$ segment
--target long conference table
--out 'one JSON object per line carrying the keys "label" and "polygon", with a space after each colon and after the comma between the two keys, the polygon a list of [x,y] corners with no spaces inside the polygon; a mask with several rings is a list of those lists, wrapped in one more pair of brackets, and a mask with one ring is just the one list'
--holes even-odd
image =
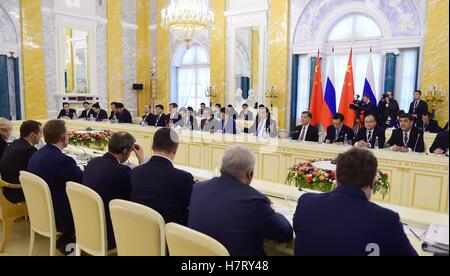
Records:
{"label": "long conference table", "polygon": [[[222,158],[225,150],[232,145],[242,144],[248,147],[256,156],[255,179],[272,184],[275,190],[284,191],[288,187],[285,182],[289,167],[304,160],[327,160],[335,158],[338,154],[346,151],[351,147],[312,143],[306,142],[302,143],[286,139],[277,139],[259,138],[252,135],[242,134],[235,135],[178,130],[180,141],[175,163],[180,166],[209,171],[214,171],[220,168]],[[379,150],[372,150],[379,162],[379,169],[389,174],[391,190],[384,200],[380,195],[374,196],[374,201],[402,207],[449,214],[449,158],[430,154],[410,153],[398,153],[383,149]],[[97,130],[126,131],[132,134],[140,145],[144,147],[146,157],[150,157],[153,137],[158,128],[127,124],[115,124],[103,122],[92,122],[81,120],[66,120],[68,129],[74,131],[89,128]],[[297,196],[295,188],[290,187],[293,194],[284,192],[282,196],[295,200]],[[13,122],[15,132],[19,129],[21,121]],[[426,134],[427,143],[436,136]],[[387,133],[388,138],[391,133]]]}

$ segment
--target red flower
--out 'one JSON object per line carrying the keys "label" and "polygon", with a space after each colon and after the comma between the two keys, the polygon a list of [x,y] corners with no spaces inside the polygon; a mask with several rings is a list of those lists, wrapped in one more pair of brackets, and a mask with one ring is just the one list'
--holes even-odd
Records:
{"label": "red flower", "polygon": [[313,179],[313,178],[311,175],[310,177],[308,177],[304,180],[308,183],[311,183]]}

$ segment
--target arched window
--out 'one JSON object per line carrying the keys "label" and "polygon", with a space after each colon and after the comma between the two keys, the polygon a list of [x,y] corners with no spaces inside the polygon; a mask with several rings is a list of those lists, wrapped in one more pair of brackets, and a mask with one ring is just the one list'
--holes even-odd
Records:
{"label": "arched window", "polygon": [[193,44],[190,49],[185,52],[180,65],[177,69],[178,84],[177,82],[178,100],[177,102],[179,106],[185,107],[192,106],[194,109],[199,107],[201,103],[209,104],[209,101],[205,94],[205,90],[210,84],[210,66],[207,51],[202,47],[196,44]]}
{"label": "arched window", "polygon": [[336,24],[334,26],[329,33],[328,42],[353,41],[378,40],[382,38],[382,33],[377,23],[371,18],[365,15],[359,14],[352,14],[342,19]]}

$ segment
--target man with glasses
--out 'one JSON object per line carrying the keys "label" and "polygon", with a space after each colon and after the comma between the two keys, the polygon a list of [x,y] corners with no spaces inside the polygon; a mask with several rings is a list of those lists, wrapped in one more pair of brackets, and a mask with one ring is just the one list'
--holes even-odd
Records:
{"label": "man with glasses", "polygon": [[364,121],[365,127],[359,130],[356,136],[355,141],[355,146],[359,148],[376,148],[376,143],[378,147],[384,147],[385,141],[385,130],[377,126],[377,121],[374,114],[370,114],[366,116]]}

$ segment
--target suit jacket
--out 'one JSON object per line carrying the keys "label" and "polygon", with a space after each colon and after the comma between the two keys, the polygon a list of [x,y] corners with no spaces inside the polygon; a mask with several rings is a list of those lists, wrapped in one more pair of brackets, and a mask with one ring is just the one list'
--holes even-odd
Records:
{"label": "suit jacket", "polygon": [[165,127],[167,124],[167,115],[163,113],[158,117],[157,115],[156,115],[148,117],[147,120],[149,126],[161,127]]}
{"label": "suit jacket", "polygon": [[91,114],[92,115],[93,115],[95,119],[96,115],[96,113],[91,109],[89,110],[83,110],[80,116],[78,117],[81,119],[89,119]]}
{"label": "suit jacket", "polygon": [[383,128],[389,127],[391,123],[387,124],[389,116],[391,118],[391,122],[392,124],[392,120],[396,119],[397,114],[400,109],[399,110],[399,105],[397,101],[393,100],[388,104],[385,100],[381,100],[378,105],[378,109],[380,116],[380,126]]}
{"label": "suit jacket", "polygon": [[176,128],[178,126],[183,128],[186,127],[190,129],[195,131],[198,130],[198,125],[197,121],[193,116],[189,116],[189,121],[187,125],[184,119],[179,120],[175,125]]}
{"label": "suit jacket", "polygon": [[376,140],[376,137],[378,137],[378,144],[380,148],[383,148],[385,144],[386,139],[385,134],[385,130],[379,127],[376,127],[373,131],[371,140],[367,141],[368,136],[367,138],[368,133],[367,129],[363,128],[359,130],[354,140],[355,143],[362,141],[367,142],[371,144],[371,148],[374,148]]}
{"label": "suit jacket", "polygon": [[345,125],[343,125],[340,131],[338,136],[336,138],[336,130],[334,126],[332,125],[328,127],[327,131],[327,135],[325,138],[325,140],[330,140],[332,144],[333,143],[340,142],[344,142],[345,138],[345,135],[347,135],[348,141],[353,141],[354,135],[354,131],[349,127]]}
{"label": "suit jacket", "polygon": [[76,110],[74,109],[69,109],[69,110],[68,114],[64,109],[62,109],[59,114],[57,119],[61,119],[63,117],[69,117],[70,119],[74,119],[76,115]]}
{"label": "suit jacket", "polygon": [[101,122],[108,119],[108,115],[106,111],[102,109],[101,108],[98,114],[94,113],[94,119],[95,117],[97,122]]}
{"label": "suit jacket", "polygon": [[439,148],[445,152],[449,149],[449,132],[447,129],[446,131],[439,133],[436,138],[433,144],[430,149],[430,153],[434,153],[435,150]]}
{"label": "suit jacket", "polygon": [[115,115],[117,119],[117,114],[116,116],[117,112],[111,111],[110,115],[108,119],[111,120],[114,118]]}
{"label": "suit jacket", "polygon": [[83,178],[83,184],[97,192],[103,200],[106,218],[108,243],[109,249],[115,248],[115,240],[111,220],[109,206],[110,201],[117,199],[127,200],[131,200],[131,185],[130,181],[131,169],[127,166],[120,164],[116,158],[111,153],[107,153],[102,157],[92,159],[85,168]]}
{"label": "suit jacket", "polygon": [[[37,151],[36,147],[32,146],[29,142],[22,138],[14,141],[11,145],[7,147],[0,161],[0,170],[1,178],[5,181],[12,184],[20,184],[19,175],[20,171],[24,171],[27,169],[28,163],[32,156]],[[11,202],[16,203],[25,201],[24,195],[22,190],[18,189],[12,189],[4,188],[3,192],[6,198]]]}
{"label": "suit jacket", "polygon": [[378,117],[377,107],[375,103],[371,102],[367,103],[369,104],[364,104],[362,107],[365,112],[364,111],[364,116],[368,116],[369,114],[374,115],[375,115],[377,119]]}
{"label": "suit jacket", "polygon": [[[265,128],[269,130],[269,136],[273,138],[277,137],[278,135],[278,131],[276,122],[272,119],[268,120],[266,120]],[[255,136],[258,136],[260,122],[259,115],[258,115],[253,125],[248,129],[248,133],[255,133]],[[270,130],[270,126],[273,125],[274,127],[273,131]]]}
{"label": "suit jacket", "polygon": [[126,109],[123,109],[125,110],[121,113],[117,113],[116,115],[119,121],[119,123],[132,124],[133,120],[130,112]]}
{"label": "suit jacket", "polygon": [[[305,137],[305,141],[312,142],[318,142],[319,140],[319,130],[316,126],[310,125],[309,126]],[[300,125],[295,128],[295,132],[293,136],[292,135],[292,140],[294,140],[298,141],[300,137],[301,133],[303,129],[303,125]]]}
{"label": "suit jacket", "polygon": [[231,118],[229,118],[225,125],[225,121],[221,120],[219,122],[219,126],[221,130],[225,133],[232,134],[237,134],[236,121]]}
{"label": "suit jacket", "polygon": [[52,198],[56,222],[57,230],[67,235],[73,235],[75,232],[72,214],[65,188],[66,188],[66,182],[73,181],[78,183],[82,183],[83,174],[81,170],[77,165],[74,159],[66,155],[57,147],[54,145],[48,144],[35,153],[29,162],[28,167],[28,171],[42,178],[49,186]]}
{"label": "suit jacket", "polygon": [[[142,117],[142,122],[145,122],[150,126],[152,122],[155,122],[155,115],[151,113],[148,114],[143,116]],[[154,124],[153,125],[154,127]]]}
{"label": "suit jacket", "polygon": [[287,242],[293,240],[293,231],[290,223],[281,215],[277,213],[271,208],[269,199],[265,196],[250,186],[241,183],[235,178],[229,175],[224,174],[220,178],[216,178],[200,183],[194,185],[191,201],[191,206],[188,226],[193,229],[208,235],[217,240],[228,249],[229,253],[233,256],[265,256],[263,245],[265,239],[281,242]]}
{"label": "suit jacket", "polygon": [[246,121],[252,121],[253,119],[253,111],[252,113],[249,109],[246,116],[244,112],[245,111],[241,111],[239,114],[239,118],[244,119]]}
{"label": "suit jacket", "polygon": [[175,112],[175,113],[173,117],[175,118],[171,119],[171,113],[167,114],[166,117],[166,121],[167,119],[166,125],[169,125],[171,120],[172,120],[173,124],[175,124],[180,120],[182,119],[181,114],[179,112]]}
{"label": "suit jacket", "polygon": [[425,151],[424,136],[422,132],[418,129],[414,127],[411,130],[409,140],[407,145],[404,144],[404,135],[402,130],[398,129],[394,130],[390,139],[387,143],[391,146],[407,147],[416,152],[420,152],[422,153]]}
{"label": "suit jacket", "polygon": [[1,159],[4,152],[8,145],[7,142],[0,137],[0,157]]}
{"label": "suit jacket", "polygon": [[414,109],[415,102],[412,102],[410,105],[409,114],[413,114],[417,115],[417,119],[420,120],[421,120],[423,114],[427,112],[428,112],[428,103],[422,100],[421,99],[416,109]]}
{"label": "suit jacket", "polygon": [[221,129],[220,122],[217,120],[213,118],[212,120],[208,121],[205,119],[204,118],[201,122],[201,130],[206,132],[215,131],[215,132]]}
{"label": "suit jacket", "polygon": [[190,173],[176,169],[170,161],[163,157],[157,156],[153,156],[148,162],[136,168],[131,172],[132,200],[137,203],[145,205],[157,211],[164,219],[166,223],[174,222],[186,226],[189,212],[189,206],[194,178]]}
{"label": "suit jacket", "polygon": [[422,120],[418,120],[416,124],[416,127],[420,130],[424,132],[437,133],[441,132],[442,130],[439,126],[437,121],[433,120],[431,120],[429,121],[427,126],[424,126],[424,124]]}
{"label": "suit jacket", "polygon": [[416,252],[411,245],[405,234],[399,215],[387,209],[381,207],[369,201],[362,190],[348,185],[342,185],[330,193],[316,194],[310,193],[300,197],[294,219],[294,228],[296,235],[295,256],[368,256],[371,252],[367,245],[374,244],[379,246],[381,256],[417,256]]}

